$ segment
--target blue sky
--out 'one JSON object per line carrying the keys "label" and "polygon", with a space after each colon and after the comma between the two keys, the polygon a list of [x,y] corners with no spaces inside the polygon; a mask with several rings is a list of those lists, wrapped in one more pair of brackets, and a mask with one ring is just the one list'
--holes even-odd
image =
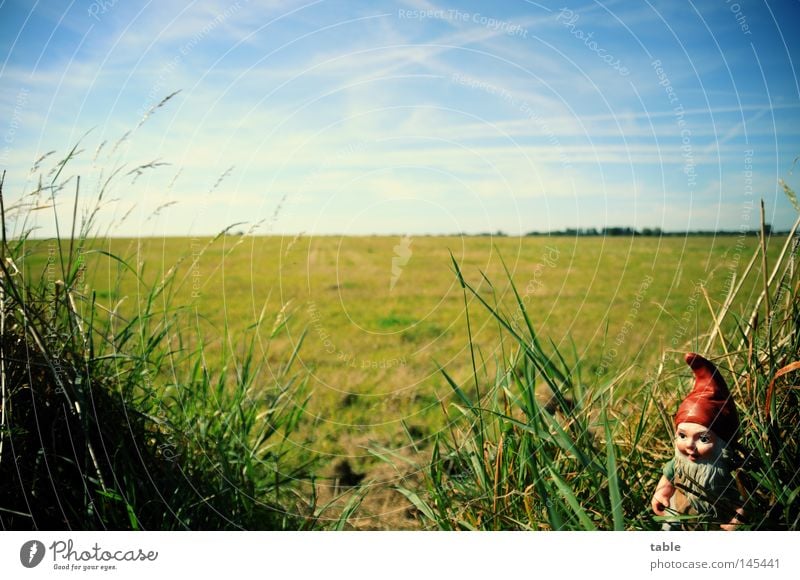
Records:
{"label": "blue sky", "polygon": [[[43,2],[2,1],[0,13],[0,165],[7,170],[5,198],[19,201],[79,140],[83,151],[63,175],[81,174],[83,197],[88,203],[111,171],[123,167],[104,200],[99,223],[116,235],[194,235],[214,233],[233,223],[244,222],[260,233],[357,234],[505,232],[625,225],[673,230],[757,227],[759,197],[765,198],[769,223],[786,230],[797,217],[777,182],[781,177],[800,190],[791,162],[800,152],[800,85],[798,81],[800,3],[743,1],[577,2],[293,2],[215,1],[197,2],[57,1]],[[69,186],[56,197],[64,217],[72,211]],[[135,178],[124,173],[153,161],[162,164]],[[40,234],[50,235],[49,220],[39,211]],[[165,106],[147,115],[165,96],[180,90]],[[34,161],[51,150],[56,150],[32,173]]]}

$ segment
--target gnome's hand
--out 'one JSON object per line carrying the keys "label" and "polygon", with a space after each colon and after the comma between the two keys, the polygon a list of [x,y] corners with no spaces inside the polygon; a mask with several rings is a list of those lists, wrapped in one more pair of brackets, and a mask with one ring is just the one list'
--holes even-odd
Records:
{"label": "gnome's hand", "polygon": [[661,516],[665,514],[665,510],[669,505],[671,497],[675,492],[675,488],[672,484],[666,477],[662,475],[651,502],[652,508],[655,514]]}

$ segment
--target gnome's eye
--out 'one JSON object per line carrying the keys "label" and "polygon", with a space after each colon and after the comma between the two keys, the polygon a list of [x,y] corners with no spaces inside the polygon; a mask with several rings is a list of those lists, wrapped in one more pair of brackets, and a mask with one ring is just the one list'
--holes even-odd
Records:
{"label": "gnome's eye", "polygon": [[680,432],[679,431],[678,436],[680,439],[684,439],[686,438],[686,434],[682,432]]}
{"label": "gnome's eye", "polygon": [[700,441],[703,443],[711,443],[711,437],[707,434],[705,434],[700,437]]}

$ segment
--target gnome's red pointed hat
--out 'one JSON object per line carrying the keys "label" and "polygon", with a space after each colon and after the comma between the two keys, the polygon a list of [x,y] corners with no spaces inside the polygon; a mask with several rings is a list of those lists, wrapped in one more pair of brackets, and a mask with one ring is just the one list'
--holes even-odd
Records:
{"label": "gnome's red pointed hat", "polygon": [[694,387],[681,404],[675,417],[676,428],[679,423],[694,423],[702,425],[712,430],[715,434],[729,442],[735,438],[739,423],[737,411],[732,397],[725,381],[714,364],[698,354],[688,353],[685,357],[686,363],[692,368],[695,378]]}

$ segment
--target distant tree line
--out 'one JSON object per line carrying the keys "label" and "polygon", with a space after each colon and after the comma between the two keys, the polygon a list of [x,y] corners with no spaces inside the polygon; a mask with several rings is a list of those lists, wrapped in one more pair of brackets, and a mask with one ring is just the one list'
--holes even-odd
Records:
{"label": "distant tree line", "polygon": [[[638,230],[631,227],[616,227],[592,228],[568,228],[560,230],[538,231],[531,231],[522,235],[528,237],[562,236],[577,237],[689,237],[693,236],[702,237],[717,236],[738,237],[742,236],[749,237],[758,237],[761,229],[737,230],[702,230],[680,231],[665,231],[658,227],[646,227]],[[456,235],[462,237],[506,237],[510,235],[501,230],[486,232],[472,233],[463,231],[456,234],[417,234],[417,237],[436,237],[440,235]],[[790,230],[773,230],[770,224],[765,224],[765,233],[769,236],[788,236]],[[405,234],[394,234],[395,238]]]}
{"label": "distant tree line", "polygon": [[[760,229],[744,230],[702,230],[680,231],[665,231],[658,227],[651,228],[645,227],[640,230],[630,227],[605,227],[603,228],[568,228],[561,230],[553,230],[545,232],[537,231],[528,232],[525,236],[559,236],[582,237],[631,237],[635,236],[648,237],[661,237],[674,236],[678,237],[695,236],[760,236]],[[770,235],[784,234],[788,236],[788,232],[773,232],[770,224],[765,224],[765,234]]]}

